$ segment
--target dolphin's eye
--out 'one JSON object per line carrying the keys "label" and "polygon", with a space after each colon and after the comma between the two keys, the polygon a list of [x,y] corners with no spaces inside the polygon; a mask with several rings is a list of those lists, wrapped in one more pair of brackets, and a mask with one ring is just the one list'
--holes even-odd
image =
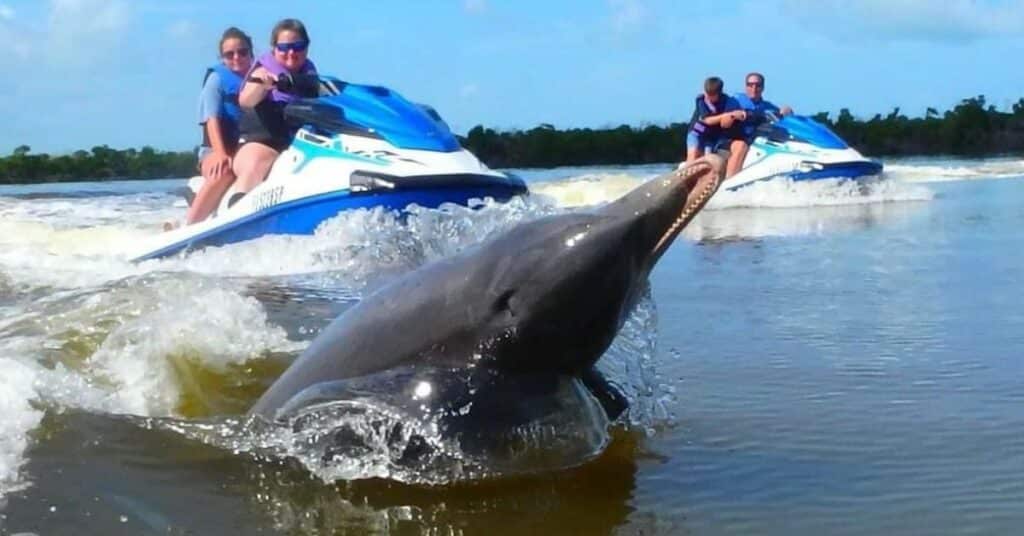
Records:
{"label": "dolphin's eye", "polygon": [[492,308],[495,313],[499,313],[506,310],[510,316],[515,317],[515,313],[512,308],[512,299],[515,294],[515,291],[510,289],[501,294],[495,301]]}

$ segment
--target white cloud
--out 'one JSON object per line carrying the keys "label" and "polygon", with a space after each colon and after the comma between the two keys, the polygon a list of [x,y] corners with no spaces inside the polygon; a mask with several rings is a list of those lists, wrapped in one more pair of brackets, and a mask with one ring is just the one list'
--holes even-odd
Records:
{"label": "white cloud", "polygon": [[5,4],[0,4],[0,42],[7,43],[10,53],[0,55],[0,67],[6,68],[30,59],[34,46],[31,32],[19,21],[15,21],[16,14],[12,7]]}
{"label": "white cloud", "polygon": [[475,83],[469,83],[464,85],[459,89],[459,93],[460,97],[465,98],[469,98],[475,96],[479,91],[479,86]]}
{"label": "white cloud", "polygon": [[67,32],[73,35],[85,35],[103,32],[113,32],[123,29],[128,23],[127,3],[119,0],[51,0],[50,25],[55,34],[59,32]]}
{"label": "white cloud", "polygon": [[477,14],[485,12],[487,9],[487,0],[464,0],[463,3],[464,10],[469,13]]}
{"label": "white cloud", "polygon": [[177,39],[190,39],[196,37],[199,29],[198,25],[193,21],[181,19],[183,20],[178,20],[171,24],[166,29],[167,36]]}
{"label": "white cloud", "polygon": [[57,63],[81,66],[87,64],[93,59],[101,57],[109,50],[122,41],[130,19],[128,4],[122,0],[51,0],[51,9],[49,14],[46,43],[51,60]]}
{"label": "white cloud", "polygon": [[786,0],[783,4],[789,13],[820,33],[843,40],[858,39],[873,39],[938,42],[967,42],[1000,35],[1020,35],[1024,30],[1024,2],[991,0],[860,0],[855,2],[844,0]]}
{"label": "white cloud", "polygon": [[608,0],[608,5],[611,11],[610,19],[613,30],[619,34],[630,33],[637,30],[645,25],[649,20],[649,11],[641,0]]}

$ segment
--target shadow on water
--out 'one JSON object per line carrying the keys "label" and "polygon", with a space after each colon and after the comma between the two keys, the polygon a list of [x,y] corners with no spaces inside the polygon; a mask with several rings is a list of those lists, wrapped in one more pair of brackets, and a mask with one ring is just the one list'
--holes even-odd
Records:
{"label": "shadow on water", "polygon": [[33,482],[29,488],[9,495],[0,522],[0,534],[27,532],[42,534],[518,534],[529,533],[611,534],[629,521],[637,467],[638,439],[620,431],[605,453],[585,466],[549,474],[433,487],[407,485],[378,479],[325,484],[290,464],[262,462],[190,440],[170,431],[142,429],[123,417],[74,412],[48,414],[37,434],[23,471]]}

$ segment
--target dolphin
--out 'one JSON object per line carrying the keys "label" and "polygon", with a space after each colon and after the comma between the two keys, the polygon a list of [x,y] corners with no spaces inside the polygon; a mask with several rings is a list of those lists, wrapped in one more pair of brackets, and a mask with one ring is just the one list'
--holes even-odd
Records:
{"label": "dolphin", "polygon": [[[591,210],[550,216],[523,223],[458,254],[424,265],[379,288],[331,322],[249,410],[251,415],[279,423],[307,407],[377,389],[377,396],[420,400],[426,395],[472,397],[477,421],[522,423],[551,392],[577,389],[582,382],[612,420],[625,409],[625,399],[596,372],[595,364],[607,349],[646,288],[649,273],[676,237],[716,192],[724,176],[722,158],[713,154],[648,181],[616,200]],[[471,415],[457,422],[464,427]]]}

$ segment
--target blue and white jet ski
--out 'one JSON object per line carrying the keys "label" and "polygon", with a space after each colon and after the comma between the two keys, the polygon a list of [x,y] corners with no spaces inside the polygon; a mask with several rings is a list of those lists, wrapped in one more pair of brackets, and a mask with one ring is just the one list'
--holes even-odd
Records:
{"label": "blue and white jet ski", "polygon": [[758,127],[740,172],[724,181],[721,187],[728,190],[736,190],[757,182],[784,176],[795,181],[823,179],[865,179],[880,175],[883,167],[881,163],[865,157],[854,149],[826,126],[809,117],[790,115],[780,118],[766,113],[766,121]]}
{"label": "blue and white jet ski", "polygon": [[[413,204],[432,209],[449,202],[469,206],[476,200],[493,199],[500,202],[528,192],[524,182],[516,177],[492,170],[461,146],[441,117],[430,107],[413,103],[386,87],[345,83],[335,78],[320,77],[320,97],[287,104],[284,112],[289,123],[300,127],[290,147],[281,153],[265,181],[242,198],[229,188],[215,213],[204,221],[161,233],[130,257],[135,261],[164,257],[199,248],[236,243],[269,234],[311,234],[323,222],[345,210],[378,207],[400,211]],[[193,177],[188,184],[192,196],[202,184],[202,177]]]}

